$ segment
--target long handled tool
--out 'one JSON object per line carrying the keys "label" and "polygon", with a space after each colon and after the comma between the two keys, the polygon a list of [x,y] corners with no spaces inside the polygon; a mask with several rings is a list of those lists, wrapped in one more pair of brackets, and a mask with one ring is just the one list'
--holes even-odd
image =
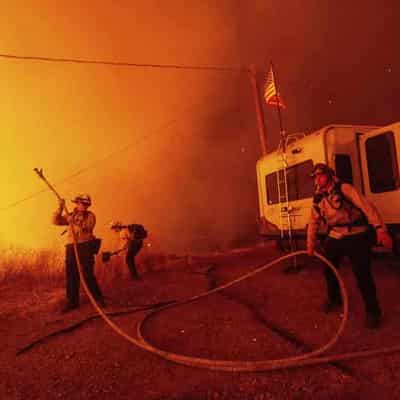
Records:
{"label": "long handled tool", "polygon": [[[34,168],[34,170],[40,178],[41,179],[43,180],[50,189],[56,196],[60,202],[64,200],[63,199],[58,193],[53,186],[46,178],[43,173],[43,171],[42,169]],[[68,211],[64,201],[63,208],[68,214]],[[61,236],[64,235],[67,231],[68,230],[64,230],[61,234]]]}
{"label": "long handled tool", "polygon": [[[35,168],[33,169],[36,173],[46,184],[49,188],[56,196],[61,202],[63,199],[58,193],[51,183],[47,180],[43,173],[43,170],[38,168]],[[65,206],[64,207],[65,209]]]}
{"label": "long handled tool", "polygon": [[[69,225],[70,225],[73,241],[73,244],[75,256],[77,263],[79,275],[85,291],[89,299],[96,310],[98,312],[102,315],[103,313],[100,307],[94,298],[90,291],[84,278],[82,270],[82,266],[79,255],[78,248],[77,240],[75,231],[73,230],[70,221]],[[63,201],[63,198],[59,194],[54,187],[46,178],[43,173],[43,170],[38,168],[34,168],[34,170],[41,180],[42,179],[52,192],[55,194],[59,201]],[[68,214],[68,210],[64,202],[63,208]]]}

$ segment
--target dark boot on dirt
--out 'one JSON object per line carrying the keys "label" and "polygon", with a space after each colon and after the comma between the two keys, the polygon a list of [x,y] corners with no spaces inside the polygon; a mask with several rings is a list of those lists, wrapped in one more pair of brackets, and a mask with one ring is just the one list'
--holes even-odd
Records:
{"label": "dark boot on dirt", "polygon": [[322,304],[321,308],[322,312],[326,313],[326,314],[340,311],[342,307],[342,301],[337,301],[327,300],[326,302]]}
{"label": "dark boot on dirt", "polygon": [[74,310],[79,308],[79,304],[75,304],[67,302],[65,305],[63,305],[60,311],[62,313],[66,313]]}
{"label": "dark boot on dirt", "polygon": [[106,307],[106,303],[104,297],[103,297],[96,299],[97,304],[101,307],[104,308]]}
{"label": "dark boot on dirt", "polygon": [[368,313],[366,316],[366,327],[370,329],[379,329],[382,323],[382,318],[380,314],[376,314]]}

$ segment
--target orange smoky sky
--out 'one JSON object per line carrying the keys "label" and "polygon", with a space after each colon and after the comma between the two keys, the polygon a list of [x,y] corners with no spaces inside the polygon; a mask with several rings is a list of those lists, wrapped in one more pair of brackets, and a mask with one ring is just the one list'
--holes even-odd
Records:
{"label": "orange smoky sky", "polygon": [[[31,196],[46,187],[33,172],[33,167],[43,168],[45,174],[68,201],[79,192],[88,192],[93,198],[92,210],[97,214],[96,235],[109,239],[108,223],[112,220],[144,224],[158,244],[167,250],[181,252],[197,248],[229,245],[255,234],[258,209],[255,166],[260,150],[251,87],[247,73],[210,70],[119,66],[22,60],[0,57],[1,111],[1,151],[0,242],[39,247],[61,246],[60,228],[51,225],[51,215],[57,204],[54,195],[48,191]],[[331,124],[354,124],[383,125],[399,120],[400,60],[398,46],[400,9],[396,0],[381,2],[356,0],[340,7],[335,3],[316,0],[266,1],[223,0],[217,1],[51,1],[15,0],[3,7],[0,16],[0,54],[115,61],[142,64],[161,64],[234,67],[256,64],[260,86],[272,59],[281,94],[287,107],[283,115],[285,132],[310,132]],[[264,107],[269,151],[277,147],[280,129],[276,112],[272,107]]]}
{"label": "orange smoky sky", "polygon": [[[117,219],[130,223],[143,223],[161,244],[180,252],[209,239],[222,243],[233,238],[244,217],[252,226],[257,211],[255,187],[255,155],[246,153],[248,138],[244,137],[238,111],[241,106],[239,91],[246,93],[245,103],[251,107],[252,101],[247,76],[236,72],[124,67],[71,63],[46,62],[0,58],[1,94],[1,208],[0,242],[37,247],[57,246],[61,244],[60,229],[51,224],[51,215],[58,203],[52,192],[36,193],[46,187],[32,171],[38,166],[68,201],[79,192],[89,193],[93,200],[92,210],[97,214],[96,234],[107,239],[109,221]],[[0,16],[0,53],[7,54],[159,64],[206,65],[240,65],[237,48],[237,27],[230,1],[211,2],[161,1],[98,1],[94,2],[50,1],[16,0],[4,7]],[[252,190],[250,197],[254,209],[244,216],[239,194],[231,192],[235,181],[242,190]],[[255,130],[251,142],[253,147],[257,140]],[[244,171],[242,164],[243,159],[249,167]]]}

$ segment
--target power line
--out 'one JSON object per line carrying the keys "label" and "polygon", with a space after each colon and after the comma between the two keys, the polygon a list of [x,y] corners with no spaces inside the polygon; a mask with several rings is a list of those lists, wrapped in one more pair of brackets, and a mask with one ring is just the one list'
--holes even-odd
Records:
{"label": "power line", "polygon": [[249,69],[241,66],[206,66],[196,65],[162,64],[139,63],[116,61],[83,59],[71,58],[63,58],[43,56],[29,56],[6,53],[0,53],[0,58],[27,61],[49,62],[62,63],[89,64],[102,65],[106,65],[120,67],[148,68],[169,69],[201,70],[227,71],[236,72],[247,72]]}
{"label": "power line", "polygon": [[[235,72],[247,72],[248,68],[237,66],[209,66],[189,65],[167,64],[155,64],[137,63],[113,61],[69,58],[62,58],[42,56],[27,56],[8,53],[0,53],[0,58],[24,61],[52,62],[59,63],[93,64],[96,65],[106,65],[120,67],[171,69],[202,70],[228,71]],[[100,159],[96,160],[88,166],[72,174],[57,182],[59,184],[70,180],[92,168],[100,162],[102,162],[120,152],[124,151],[134,144],[128,144]],[[0,208],[0,211],[4,211],[23,203],[47,191],[47,189],[42,189],[16,201],[3,208]],[[174,119],[162,127],[157,129],[152,133],[155,133],[166,128],[176,122],[178,120]],[[189,107],[190,109],[194,107]]]}
{"label": "power line", "polygon": [[[148,135],[138,139],[135,142],[126,144],[115,150],[109,153],[103,157],[95,160],[91,163],[85,167],[78,170],[71,174],[56,182],[55,185],[61,184],[71,180],[93,168],[98,164],[103,162],[121,152],[125,151],[134,145],[136,145],[142,141],[150,139],[152,135],[164,130],[182,119],[180,116],[179,118],[175,118],[167,122],[161,126],[151,131]],[[19,205],[25,202],[34,198],[43,193],[48,192],[48,189],[41,189],[41,190],[34,192],[27,196],[7,205],[7,206],[0,208],[0,211],[5,211],[9,209]],[[186,108],[179,113],[182,115],[192,109],[198,109],[200,103],[196,103]]]}

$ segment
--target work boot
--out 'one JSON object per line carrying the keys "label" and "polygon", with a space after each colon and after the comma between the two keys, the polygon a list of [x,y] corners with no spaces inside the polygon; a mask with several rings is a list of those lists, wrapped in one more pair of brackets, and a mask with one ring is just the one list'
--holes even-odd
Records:
{"label": "work boot", "polygon": [[368,313],[366,316],[366,327],[370,329],[377,329],[381,326],[382,320],[381,314],[372,313]]}
{"label": "work boot", "polygon": [[340,310],[342,306],[342,301],[336,301],[328,300],[322,305],[321,309],[325,314],[336,312]]}
{"label": "work boot", "polygon": [[79,308],[79,304],[76,304],[67,302],[61,309],[61,313],[66,313]]}
{"label": "work boot", "polygon": [[95,299],[97,303],[100,307],[104,308],[106,307],[106,303],[104,297],[100,297],[102,298]]}

